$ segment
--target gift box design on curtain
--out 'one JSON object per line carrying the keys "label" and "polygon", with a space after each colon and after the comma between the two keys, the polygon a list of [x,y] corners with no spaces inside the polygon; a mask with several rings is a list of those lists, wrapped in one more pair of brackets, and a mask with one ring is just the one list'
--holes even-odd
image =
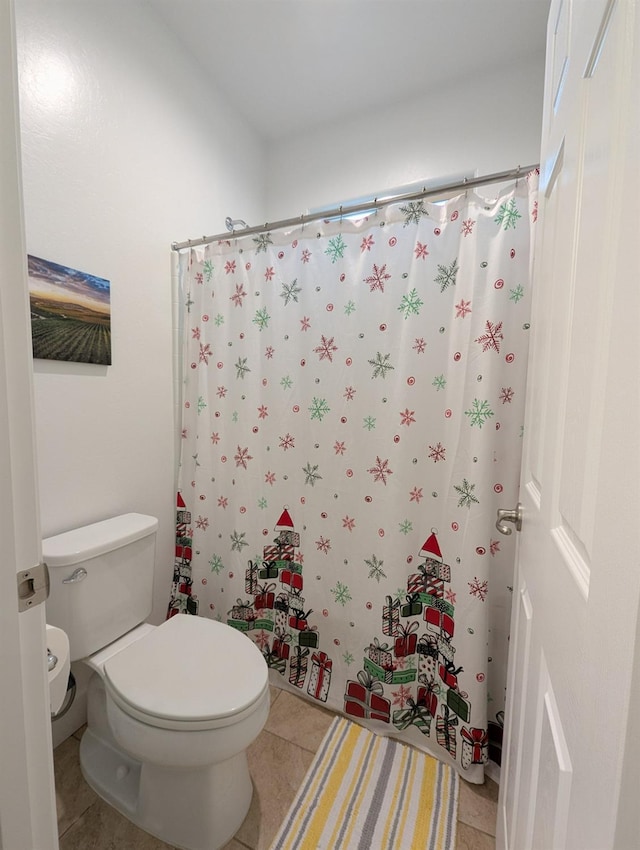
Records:
{"label": "gift box design on curtain", "polygon": [[246,632],[255,628],[255,625],[258,618],[253,606],[249,600],[244,601],[239,597],[228,613],[227,624],[241,631]]}
{"label": "gift box design on curtain", "polygon": [[415,680],[417,673],[416,669],[408,666],[401,669],[395,662],[389,644],[379,642],[378,638],[374,637],[373,641],[365,650],[367,654],[363,661],[365,670],[373,677],[388,684],[405,684]]}
{"label": "gift box design on curtain", "polygon": [[273,609],[275,601],[275,591],[276,587],[275,583],[265,583],[265,584],[257,586],[257,591],[254,602],[256,609]]}
{"label": "gift box design on curtain", "polygon": [[473,764],[483,764],[487,762],[488,758],[488,747],[489,739],[487,730],[473,727],[469,728],[463,726],[460,731],[462,741],[461,764],[466,769]]}
{"label": "gift box design on curtain", "polygon": [[381,682],[375,679],[365,671],[359,671],[357,675],[357,681],[347,681],[344,699],[345,713],[355,717],[373,720],[379,720],[389,723],[391,706],[391,701],[383,697],[383,686]]}
{"label": "gift box design on curtain", "polygon": [[435,682],[436,677],[438,670],[438,661],[439,655],[437,642],[434,636],[426,634],[420,637],[417,646],[418,660],[418,681],[424,685]]}
{"label": "gift box design on curtain", "polygon": [[442,706],[442,715],[439,714],[436,720],[436,732],[437,742],[448,751],[452,758],[456,759],[456,751],[457,747],[455,727],[458,725],[458,717],[450,713],[448,706]]}
{"label": "gift box design on curtain", "polygon": [[288,594],[284,593],[279,593],[274,603],[275,623],[276,629],[285,630],[288,625],[289,609],[290,607]]}
{"label": "gift box design on curtain", "polygon": [[[448,590],[452,575],[451,566],[444,562],[436,531],[432,529],[419,553],[421,560],[417,571],[407,576],[406,594],[399,593],[396,597],[386,596],[382,609],[382,633],[390,640],[386,643],[375,636],[364,652],[363,670],[358,673],[358,682],[348,682],[345,698],[345,712],[357,717],[391,722],[399,731],[415,729],[428,738],[433,735],[432,720],[438,742],[454,760],[458,751],[458,724],[469,722],[471,707],[465,692],[460,689],[460,677],[464,669],[454,664],[455,609],[453,603],[455,595]],[[396,703],[401,699],[401,706],[390,714],[383,700],[387,689]],[[409,686],[399,697],[398,685]],[[427,630],[419,635],[422,620]],[[411,684],[417,680],[415,692]]]}
{"label": "gift box design on curtain", "polygon": [[455,625],[453,617],[435,607],[429,607],[425,609],[424,616],[428,629],[439,633],[441,637],[449,641],[453,637]]}
{"label": "gift box design on curtain", "polygon": [[273,652],[280,658],[286,661],[289,657],[290,652],[291,634],[276,626],[275,631],[272,648]]}
{"label": "gift box design on curtain", "polygon": [[309,622],[314,609],[305,606],[305,600],[302,594],[304,584],[302,564],[295,561],[295,550],[300,548],[300,535],[296,533],[290,511],[285,506],[274,528],[277,533],[272,545],[264,546],[262,568],[250,562],[246,574],[246,587],[252,586],[253,603],[239,599],[229,612],[229,624],[246,632],[259,646],[270,669],[287,678],[290,685],[303,690],[308,679],[306,694],[322,702],[327,702],[331,683],[332,660],[320,647],[321,636],[317,625]]}
{"label": "gift box design on curtain", "polygon": [[197,597],[192,594],[192,549],[191,512],[186,509],[186,504],[178,491],[176,501],[176,539],[173,578],[170,599],[167,614],[167,619],[179,613],[184,613],[196,615],[198,611],[198,604]]}
{"label": "gift box design on curtain", "polygon": [[421,614],[423,602],[421,602],[419,593],[411,593],[406,595],[406,603],[402,605],[400,610],[403,617],[415,616]]}
{"label": "gift box design on curtain", "polygon": [[262,651],[269,668],[274,670],[284,677],[286,668],[286,659],[282,657],[272,648],[270,648],[267,643]]}
{"label": "gift box design on curtain", "polygon": [[330,686],[332,666],[332,662],[324,652],[316,652],[311,656],[312,666],[307,692],[316,699],[326,702]]}
{"label": "gift box design on curtain", "polygon": [[296,687],[303,688],[308,668],[309,649],[295,646],[289,660],[289,682]]}
{"label": "gift box design on curtain", "polygon": [[384,635],[392,637],[396,636],[399,625],[400,609],[400,601],[392,599],[392,596],[388,595],[383,606],[383,621],[382,630]]}
{"label": "gift box design on curtain", "polygon": [[463,721],[468,722],[470,718],[471,708],[470,704],[468,701],[466,692],[460,692],[458,689],[450,688],[446,691],[447,706],[459,716]]}
{"label": "gift box design on curtain", "polygon": [[304,631],[308,629],[308,619],[311,613],[313,613],[313,609],[309,609],[306,612],[299,608],[291,607],[289,617],[289,627],[298,631]]}
{"label": "gift box design on curtain", "polygon": [[437,704],[437,698],[435,693],[427,693],[427,689],[419,687],[416,701],[412,697],[407,698],[408,708],[399,709],[393,712],[393,724],[400,732],[413,724],[421,732],[426,735],[430,735],[431,720],[435,713],[435,704]]}
{"label": "gift box design on curtain", "polygon": [[446,686],[453,689],[457,689],[458,685],[457,680],[457,676],[463,671],[463,667],[456,668],[453,662],[447,661],[439,665],[439,676]]}
{"label": "gift box design on curtain", "polygon": [[245,592],[249,594],[254,594],[257,592],[258,584],[258,565],[250,560],[249,559],[248,565],[245,571]]}
{"label": "gift box design on curtain", "polygon": [[318,648],[319,635],[317,630],[317,626],[308,627],[299,632],[298,641],[300,646],[305,646],[313,648]]}
{"label": "gift box design on curtain", "polygon": [[295,572],[290,569],[283,569],[280,574],[280,580],[285,590],[294,595],[304,603],[304,599],[300,595],[303,589],[303,576],[299,573]]}
{"label": "gift box design on curtain", "polygon": [[404,657],[412,655],[416,652],[417,640],[417,633],[419,626],[418,621],[414,621],[407,625],[400,625],[398,629],[398,634],[395,639],[394,652],[395,657]]}

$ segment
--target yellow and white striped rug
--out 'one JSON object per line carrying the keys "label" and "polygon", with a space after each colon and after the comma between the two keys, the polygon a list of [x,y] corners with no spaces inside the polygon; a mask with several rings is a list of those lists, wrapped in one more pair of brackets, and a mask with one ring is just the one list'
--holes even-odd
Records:
{"label": "yellow and white striped rug", "polygon": [[276,837],[269,850],[414,850],[453,850],[455,843],[458,797],[458,777],[455,771],[427,755],[390,738],[379,736],[342,717],[336,717],[322,743]]}

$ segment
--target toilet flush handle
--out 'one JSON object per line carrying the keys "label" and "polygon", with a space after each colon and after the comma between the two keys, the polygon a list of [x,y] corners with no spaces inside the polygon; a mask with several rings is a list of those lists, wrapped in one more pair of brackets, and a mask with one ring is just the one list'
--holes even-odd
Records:
{"label": "toilet flush handle", "polygon": [[67,578],[63,579],[62,583],[67,584],[76,583],[83,580],[87,575],[87,571],[83,567],[79,567]]}

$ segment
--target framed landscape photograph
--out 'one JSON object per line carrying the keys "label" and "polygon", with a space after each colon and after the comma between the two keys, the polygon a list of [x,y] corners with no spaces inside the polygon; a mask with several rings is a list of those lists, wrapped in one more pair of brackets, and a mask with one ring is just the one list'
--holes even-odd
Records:
{"label": "framed landscape photograph", "polygon": [[34,358],[111,365],[110,290],[110,282],[105,279],[46,260],[28,255],[29,288],[33,352]]}

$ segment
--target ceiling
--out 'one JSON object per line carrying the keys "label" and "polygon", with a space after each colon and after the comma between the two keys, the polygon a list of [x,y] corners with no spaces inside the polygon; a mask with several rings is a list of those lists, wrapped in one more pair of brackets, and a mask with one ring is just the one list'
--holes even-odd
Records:
{"label": "ceiling", "polygon": [[496,69],[508,75],[513,65],[536,60],[542,65],[549,0],[145,0],[163,19],[172,32],[183,43],[218,90],[227,96],[263,139],[273,141],[325,124],[344,120],[347,116],[418,98],[435,89],[466,80],[472,83],[479,70]]}

